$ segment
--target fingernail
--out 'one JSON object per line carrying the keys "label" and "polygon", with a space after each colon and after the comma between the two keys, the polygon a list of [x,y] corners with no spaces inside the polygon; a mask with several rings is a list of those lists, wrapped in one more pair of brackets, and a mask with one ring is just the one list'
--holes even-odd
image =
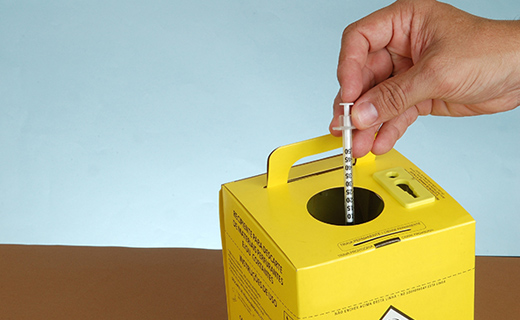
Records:
{"label": "fingernail", "polygon": [[378,117],[378,113],[376,107],[372,103],[368,102],[364,102],[352,109],[352,116],[357,119],[358,126],[366,128],[372,126],[376,121]]}

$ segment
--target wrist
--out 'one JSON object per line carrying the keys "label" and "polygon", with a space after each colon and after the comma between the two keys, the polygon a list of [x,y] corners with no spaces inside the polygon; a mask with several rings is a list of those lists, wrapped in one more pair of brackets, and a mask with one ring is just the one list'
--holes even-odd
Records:
{"label": "wrist", "polygon": [[505,21],[504,23],[509,30],[508,34],[508,38],[504,39],[509,45],[509,52],[506,58],[505,63],[510,64],[511,72],[510,77],[514,98],[517,101],[513,103],[512,109],[516,108],[520,103],[520,21],[516,20],[514,21]]}

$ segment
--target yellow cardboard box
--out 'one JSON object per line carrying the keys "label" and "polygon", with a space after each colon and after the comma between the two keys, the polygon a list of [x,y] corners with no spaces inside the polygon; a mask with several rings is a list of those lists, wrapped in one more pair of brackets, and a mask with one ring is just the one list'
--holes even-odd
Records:
{"label": "yellow cardboard box", "polygon": [[220,214],[229,320],[256,319],[285,320],[308,319],[406,320],[440,319],[473,320],[475,221],[455,200],[418,168],[395,150],[381,156],[368,156],[358,159],[354,169],[356,225],[344,225],[342,160],[340,155],[292,167],[296,159],[341,147],[341,139],[328,135],[275,149],[269,158],[268,173],[223,185],[220,194]]}

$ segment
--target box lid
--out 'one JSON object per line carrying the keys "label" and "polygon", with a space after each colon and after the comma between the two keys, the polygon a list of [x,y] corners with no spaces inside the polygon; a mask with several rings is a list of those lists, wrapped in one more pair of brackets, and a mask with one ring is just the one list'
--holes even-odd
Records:
{"label": "box lid", "polygon": [[[336,225],[317,220],[308,210],[309,200],[318,193],[343,186],[342,159],[340,155],[292,167],[287,182],[266,188],[267,174],[257,176],[225,184],[223,188],[233,195],[297,269],[306,268],[341,259],[346,259],[374,250],[376,244],[398,237],[400,241],[409,241],[417,237],[427,236],[448,229],[474,223],[472,217],[447,193],[416,166],[397,151],[393,150],[384,155],[362,159],[354,167],[354,187],[365,189],[376,194],[384,204],[381,213],[371,221],[355,225]],[[392,168],[401,168],[409,174],[412,180],[425,188],[435,199],[431,202],[407,208],[374,179],[374,174]]]}

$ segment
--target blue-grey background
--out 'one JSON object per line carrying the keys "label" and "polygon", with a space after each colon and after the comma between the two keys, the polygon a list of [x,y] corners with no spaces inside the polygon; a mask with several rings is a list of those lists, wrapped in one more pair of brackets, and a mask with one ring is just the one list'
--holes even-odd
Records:
{"label": "blue-grey background", "polygon": [[[263,173],[267,155],[278,146],[325,134],[331,117],[331,102],[338,89],[335,73],[341,34],[346,25],[391,2],[379,1],[248,1],[234,0],[212,1],[92,1],[49,1],[0,0],[0,243],[115,246],[220,248],[218,209],[218,192],[222,183]],[[498,115],[458,119],[431,117],[420,118],[395,147],[432,177],[470,212],[477,221],[477,255],[520,255],[520,168],[519,133],[520,109]],[[451,4],[475,14],[491,18],[512,19],[520,17],[520,2],[512,0],[451,0]]]}

